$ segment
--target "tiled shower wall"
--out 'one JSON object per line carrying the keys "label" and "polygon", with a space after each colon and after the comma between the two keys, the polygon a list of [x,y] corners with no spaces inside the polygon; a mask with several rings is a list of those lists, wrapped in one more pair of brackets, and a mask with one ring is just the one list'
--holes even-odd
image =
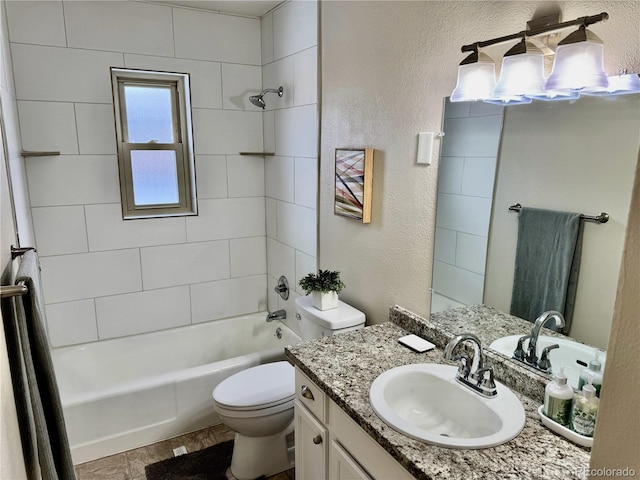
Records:
{"label": "tiled shower wall", "polygon": [[432,312],[465,305],[482,303],[488,238],[498,153],[502,129],[503,107],[481,102],[450,103],[447,98],[444,116],[444,133],[438,176],[438,191],[433,276]]}
{"label": "tiled shower wall", "polygon": [[[49,333],[52,346],[75,344],[170,328],[267,309],[267,263],[278,271],[279,264],[267,258],[267,233],[289,248],[299,248],[315,258],[315,252],[287,235],[298,219],[293,201],[278,209],[266,195],[280,196],[279,179],[269,180],[273,168],[261,157],[238,156],[239,151],[263,151],[263,136],[280,147],[275,151],[285,159],[313,158],[317,150],[315,110],[312,123],[302,124],[298,106],[291,102],[290,108],[263,113],[248,102],[248,96],[262,89],[263,39],[271,34],[275,59],[291,58],[293,51],[305,50],[289,43],[297,41],[296,8],[286,4],[272,13],[273,31],[265,33],[259,19],[137,2],[64,1],[6,2],[22,144],[25,150],[60,150],[61,156],[26,158],[26,166],[35,237],[41,260]],[[194,140],[199,216],[122,221],[121,216],[109,66],[184,72],[191,74]],[[313,147],[304,146],[299,129],[313,129]],[[266,102],[279,109],[277,95]]]}

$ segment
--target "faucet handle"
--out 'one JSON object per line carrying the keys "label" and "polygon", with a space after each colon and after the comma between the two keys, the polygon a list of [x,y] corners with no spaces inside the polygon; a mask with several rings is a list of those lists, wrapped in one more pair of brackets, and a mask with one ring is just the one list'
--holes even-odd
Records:
{"label": "faucet handle", "polygon": [[470,373],[470,359],[468,355],[462,353],[457,355],[452,358],[453,361],[460,361],[458,369],[458,376],[462,378],[467,379]]}
{"label": "faucet handle", "polygon": [[526,353],[525,352],[523,348],[523,344],[525,340],[530,338],[530,335],[524,335],[518,339],[517,346],[513,353],[513,357],[518,360],[523,361],[524,361]]}
{"label": "faucet handle", "polygon": [[544,348],[541,354],[541,356],[537,363],[538,368],[547,372],[551,372],[551,363],[548,357],[550,350],[554,349],[559,348],[559,344],[554,344]]}
{"label": "faucet handle", "polygon": [[[497,390],[496,385],[494,379],[494,375],[492,366],[488,366],[480,369],[476,372],[475,377],[477,380],[477,386],[485,395],[490,396],[494,396],[497,394]],[[488,379],[485,373],[489,372]]]}

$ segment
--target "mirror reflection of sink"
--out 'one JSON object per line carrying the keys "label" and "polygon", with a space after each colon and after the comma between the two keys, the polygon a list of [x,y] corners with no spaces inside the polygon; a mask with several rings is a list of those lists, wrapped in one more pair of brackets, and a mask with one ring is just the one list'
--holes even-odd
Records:
{"label": "mirror reflection of sink", "polygon": [[407,365],[388,370],[375,379],[370,390],[370,402],[374,411],[383,421],[396,430],[412,438],[436,445],[452,448],[469,449],[487,448],[505,443],[519,434],[525,424],[525,411],[519,399],[505,386],[496,381],[498,395],[492,398],[485,398],[455,381],[457,367],[453,366],[427,363]]}
{"label": "mirror reflection of sink", "polygon": [[[537,348],[539,356],[543,348],[555,344],[559,345],[559,349],[554,349],[549,352],[549,359],[552,365],[552,369],[553,373],[558,372],[561,366],[565,367],[564,372],[567,377],[567,383],[575,389],[577,389],[580,370],[588,365],[590,361],[594,359],[594,348],[571,340],[560,337],[542,336],[538,336]],[[521,335],[513,335],[500,338],[489,345],[489,348],[511,358],[517,346],[517,342]],[[605,360],[605,353],[602,352],[599,359],[602,365],[602,370],[604,370]],[[525,352],[528,345],[528,340],[526,340],[523,345]]]}

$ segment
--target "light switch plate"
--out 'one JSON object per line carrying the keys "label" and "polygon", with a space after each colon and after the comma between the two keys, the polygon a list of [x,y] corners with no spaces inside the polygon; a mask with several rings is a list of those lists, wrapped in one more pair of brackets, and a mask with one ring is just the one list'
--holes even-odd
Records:
{"label": "light switch plate", "polygon": [[433,146],[435,133],[433,132],[422,132],[418,134],[418,144],[417,163],[420,164],[430,165],[432,161]]}

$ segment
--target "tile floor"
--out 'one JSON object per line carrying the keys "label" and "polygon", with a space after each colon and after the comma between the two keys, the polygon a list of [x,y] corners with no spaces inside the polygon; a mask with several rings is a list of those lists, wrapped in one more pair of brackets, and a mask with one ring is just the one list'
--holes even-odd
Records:
{"label": "tile floor", "polygon": [[[77,480],[146,480],[145,471],[145,466],[165,459],[173,457],[173,449],[184,445],[188,452],[196,451],[234,438],[234,433],[221,424],[191,433],[183,435],[153,444],[74,466]],[[267,480],[294,480],[294,468],[285,472],[267,478]],[[230,480],[235,480],[229,469],[226,476]]]}

